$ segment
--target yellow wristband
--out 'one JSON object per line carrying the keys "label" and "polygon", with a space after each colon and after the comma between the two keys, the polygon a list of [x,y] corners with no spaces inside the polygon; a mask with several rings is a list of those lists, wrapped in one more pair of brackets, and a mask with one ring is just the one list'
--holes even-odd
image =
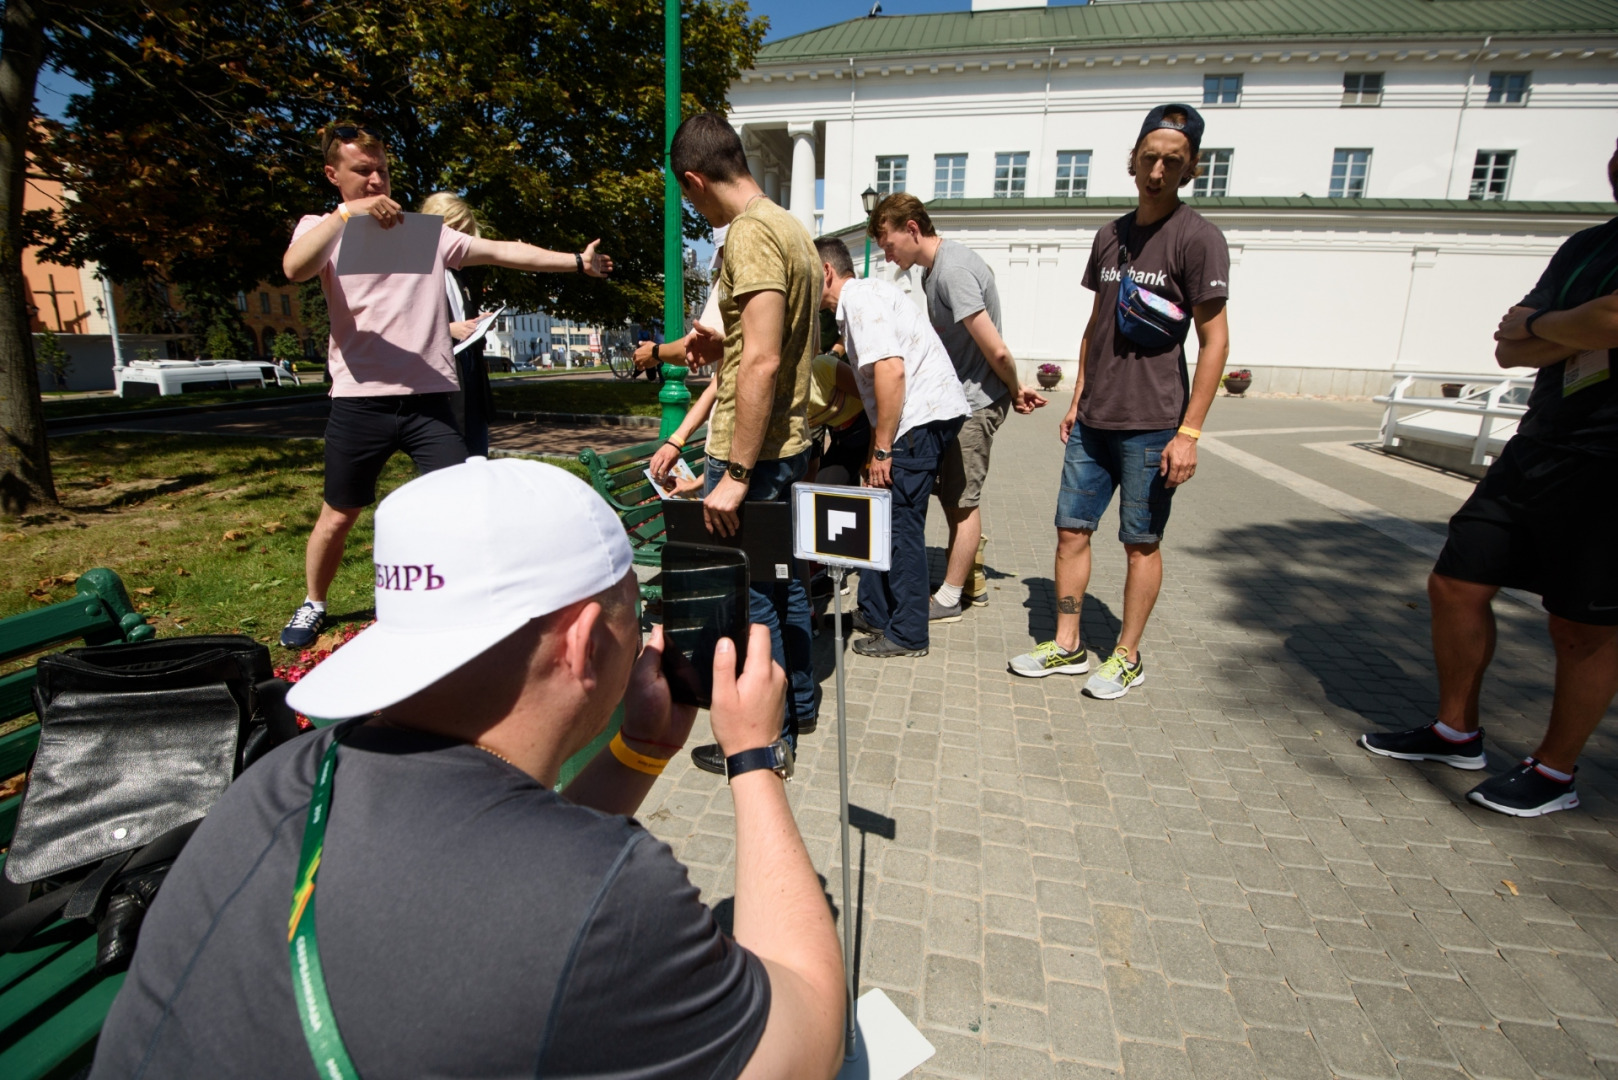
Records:
{"label": "yellow wristband", "polygon": [[345,202],[339,204],[338,212],[343,222],[346,223],[350,220],[351,213]]}
{"label": "yellow wristband", "polygon": [[617,760],[626,767],[638,772],[655,777],[661,775],[668,763],[668,759],[653,758],[640,754],[627,746],[620,732],[615,735],[609,744],[609,748]]}
{"label": "yellow wristband", "polygon": [[1185,435],[1194,439],[1199,439],[1202,433],[1201,430],[1182,425],[1178,429],[1178,433]]}

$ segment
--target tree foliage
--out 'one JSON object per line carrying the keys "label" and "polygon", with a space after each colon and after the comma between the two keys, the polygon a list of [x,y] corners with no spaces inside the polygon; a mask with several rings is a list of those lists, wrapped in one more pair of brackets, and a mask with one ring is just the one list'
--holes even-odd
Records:
{"label": "tree foliage", "polygon": [[302,357],[302,348],[296,335],[291,330],[283,330],[273,338],[271,353],[272,358],[279,360],[293,361]]}
{"label": "tree foliage", "polygon": [[57,390],[66,389],[66,377],[71,364],[71,358],[55,333],[50,328],[45,328],[38,334],[35,349],[36,359],[39,365],[51,374]]}

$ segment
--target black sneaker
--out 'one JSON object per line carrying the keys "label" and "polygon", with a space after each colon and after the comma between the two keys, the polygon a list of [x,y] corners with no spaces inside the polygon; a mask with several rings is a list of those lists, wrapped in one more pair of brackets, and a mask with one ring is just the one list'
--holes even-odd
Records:
{"label": "black sneaker", "polygon": [[1366,733],[1357,740],[1358,745],[1377,755],[1404,761],[1437,761],[1462,770],[1482,770],[1486,765],[1481,728],[1472,739],[1461,742],[1455,742],[1445,738],[1436,731],[1435,724],[1403,731]]}
{"label": "black sneaker", "polygon": [[1473,788],[1467,795],[1469,801],[1501,813],[1518,817],[1535,817],[1578,807],[1580,802],[1571,779],[1563,782],[1545,774],[1531,756],[1511,771],[1492,777]]}
{"label": "black sneaker", "polygon": [[880,636],[884,634],[884,630],[870,623],[859,608],[855,608],[852,614],[851,622],[854,630],[863,633]]}
{"label": "black sneaker", "polygon": [[283,629],[278,642],[284,647],[293,648],[307,648],[315,642],[325,624],[326,618],[325,614],[306,601],[297,610]]}
{"label": "black sneaker", "polygon": [[902,646],[883,635],[879,634],[872,637],[864,638],[854,643],[853,651],[862,655],[880,658],[911,657],[923,657],[928,655],[928,648],[910,649]]}

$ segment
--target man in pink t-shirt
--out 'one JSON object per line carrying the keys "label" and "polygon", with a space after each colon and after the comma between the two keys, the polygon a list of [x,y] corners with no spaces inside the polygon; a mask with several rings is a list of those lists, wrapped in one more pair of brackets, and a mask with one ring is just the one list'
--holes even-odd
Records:
{"label": "man in pink t-shirt", "polygon": [[409,454],[421,473],[457,464],[467,457],[465,444],[449,399],[459,387],[449,331],[443,271],[477,265],[494,265],[534,272],[581,273],[600,278],[610,274],[613,260],[597,251],[597,240],[577,254],[555,252],[518,242],[491,241],[443,227],[432,271],[422,274],[337,275],[336,269],[344,226],[353,215],[370,215],[386,230],[403,222],[401,206],[391,198],[386,147],[377,131],[358,124],[330,126],[322,135],[326,175],[343,199],[334,211],[301,219],[282,262],[287,278],[297,283],[318,275],[330,315],[331,334],[328,349],[332,404],[325,436],[324,500],[306,548],[307,597],[279,636],[282,646],[302,649],[314,643],[325,622],[327,591],[339,567],[346,538],[362,510],[376,500],[376,483],[387,460],[399,449]]}

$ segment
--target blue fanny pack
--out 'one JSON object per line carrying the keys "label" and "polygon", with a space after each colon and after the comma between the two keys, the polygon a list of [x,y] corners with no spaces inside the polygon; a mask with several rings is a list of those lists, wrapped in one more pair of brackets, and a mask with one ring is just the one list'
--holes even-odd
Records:
{"label": "blue fanny pack", "polygon": [[1118,332],[1145,352],[1161,352],[1183,343],[1188,334],[1192,321],[1186,312],[1176,304],[1138,285],[1130,273],[1129,224],[1134,217],[1130,213],[1116,223],[1119,236],[1120,280],[1116,316]]}

